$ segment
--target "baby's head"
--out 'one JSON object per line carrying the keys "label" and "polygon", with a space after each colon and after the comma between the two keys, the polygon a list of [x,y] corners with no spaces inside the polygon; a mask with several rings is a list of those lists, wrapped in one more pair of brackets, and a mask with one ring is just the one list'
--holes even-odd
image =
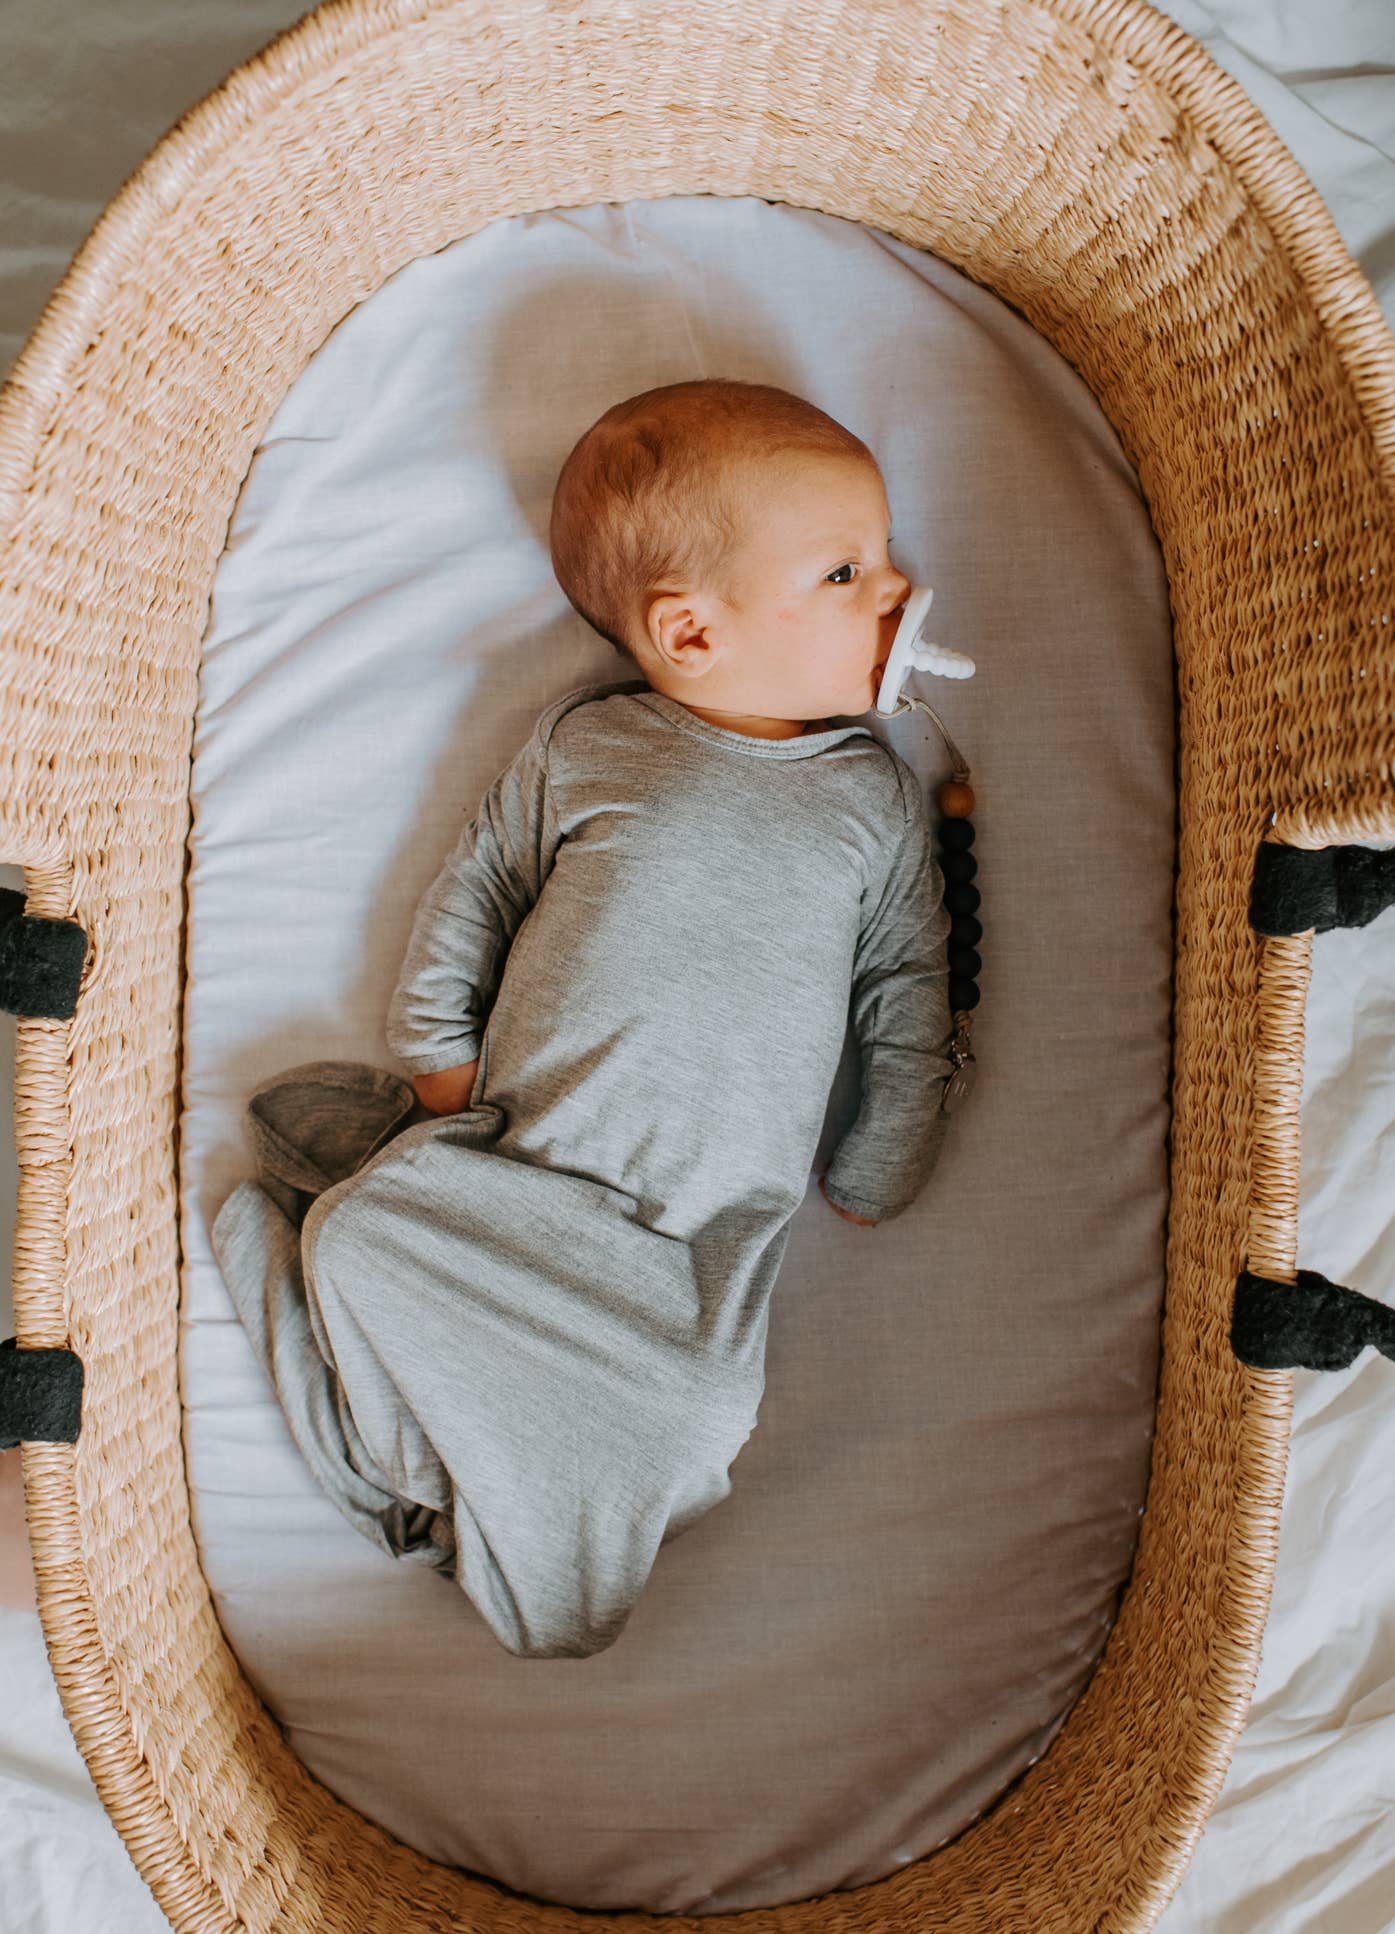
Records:
{"label": "baby's head", "polygon": [[887,555],[891,518],[877,462],[862,441],[810,402],[774,387],[714,377],[652,389],[612,406],[579,439],[562,466],[552,502],[550,540],[553,571],[573,607],[634,664],[650,686],[717,724],[763,736],[795,736],[805,723],[870,711],[910,585]]}

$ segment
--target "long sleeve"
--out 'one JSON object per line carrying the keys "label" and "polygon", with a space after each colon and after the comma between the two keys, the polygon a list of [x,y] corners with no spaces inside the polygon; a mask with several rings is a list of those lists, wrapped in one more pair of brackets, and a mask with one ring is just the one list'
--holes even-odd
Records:
{"label": "long sleeve", "polygon": [[388,1011],[385,1034],[391,1051],[414,1075],[437,1072],[477,1059],[487,1015],[497,990],[511,941],[540,895],[561,838],[549,784],[546,735],[541,724],[490,788],[417,908],[406,953]]}
{"label": "long sleeve", "polygon": [[950,920],[943,903],[944,877],[932,854],[929,810],[914,774],[901,778],[906,823],[881,895],[860,931],[854,961],[851,1006],[861,1063],[861,1098],[858,1116],[835,1150],[822,1184],[828,1200],[851,1213],[881,1222],[897,1216],[914,1202],[939,1158],[948,1120],[939,1105],[954,1065],[946,1053],[950,1028],[947,943]]}

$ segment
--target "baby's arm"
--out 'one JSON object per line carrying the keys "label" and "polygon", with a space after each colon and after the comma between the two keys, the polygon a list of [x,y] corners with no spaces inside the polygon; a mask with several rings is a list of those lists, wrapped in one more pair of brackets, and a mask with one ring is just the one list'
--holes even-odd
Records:
{"label": "baby's arm", "polygon": [[469,1108],[479,1062],[477,1058],[458,1067],[414,1076],[412,1084],[419,1101],[434,1115],[453,1115]]}
{"label": "baby's arm", "polygon": [[859,934],[853,970],[852,1011],[861,1059],[861,1104],[853,1124],[836,1148],[819,1186],[832,1207],[847,1218],[874,1223],[898,1216],[915,1200],[939,1158],[947,1123],[939,1104],[954,1067],[946,1052],[950,1030],[947,939],[951,920],[943,903],[944,877],[932,854],[929,809],[917,779],[899,770],[907,819],[879,899]]}
{"label": "baby's arm", "polygon": [[487,1012],[496,995],[510,944],[540,895],[561,838],[550,794],[546,743],[540,726],[491,787],[418,905],[406,953],[385,1022],[388,1045],[410,1073],[420,1101],[434,1113],[456,1113],[468,1107],[480,1056]]}
{"label": "baby's arm", "polygon": [[819,1179],[820,1188],[830,1206],[841,1218],[862,1226],[876,1226],[877,1218],[865,1217],[854,1214],[850,1211],[841,1208],[828,1197],[823,1185],[824,1179],[821,1175]]}

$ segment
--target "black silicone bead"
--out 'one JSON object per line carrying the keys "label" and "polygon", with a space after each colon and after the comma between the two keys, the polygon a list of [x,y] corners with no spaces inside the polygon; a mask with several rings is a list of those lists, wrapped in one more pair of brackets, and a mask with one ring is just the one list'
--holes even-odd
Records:
{"label": "black silicone bead", "polygon": [[971,852],[948,852],[941,857],[941,870],[947,882],[966,883],[974,878],[977,872],[977,861]]}
{"label": "black silicone bead", "polygon": [[974,830],[972,822],[968,818],[956,819],[945,818],[941,821],[938,831],[939,844],[944,851],[964,851],[972,845],[974,840]]}
{"label": "black silicone bead", "polygon": [[978,1004],[980,997],[978,986],[973,979],[951,975],[948,990],[948,996],[951,1012],[970,1011]]}
{"label": "black silicone bead", "polygon": [[977,888],[969,884],[947,884],[944,896],[944,904],[951,915],[976,913],[981,901],[981,896]]}
{"label": "black silicone bead", "polygon": [[950,929],[948,938],[950,946],[959,945],[976,946],[983,936],[982,924],[971,914],[955,914],[951,919]]}
{"label": "black silicone bead", "polygon": [[981,971],[982,963],[979,953],[971,947],[950,949],[947,956],[950,973],[966,979],[975,979]]}

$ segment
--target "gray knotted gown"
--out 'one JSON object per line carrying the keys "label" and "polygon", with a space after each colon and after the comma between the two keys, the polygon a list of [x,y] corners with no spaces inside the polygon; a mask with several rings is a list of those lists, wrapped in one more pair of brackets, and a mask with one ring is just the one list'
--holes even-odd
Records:
{"label": "gray knotted gown", "polygon": [[261,1181],[241,1183],[218,1212],[211,1239],[230,1292],[311,1469],[347,1518],[388,1552],[451,1572],[507,1651],[525,1657],[590,1656],[618,1639],[663,1545],[730,1494],[729,1467],[753,1430],[762,1393],[769,1303],[792,1217],[804,1198],[851,1012],[861,1056],[861,1108],[826,1170],[827,1196],[852,1213],[885,1221],[911,1205],[935,1165],[946,1125],[949,924],[924,795],[909,765],[858,723],[777,741],[728,732],[636,680],[578,688],[553,705],[497,780],[419,905],[386,1025],[389,1048],[413,1075],[480,1061],[469,1108],[398,1129],[416,1099],[401,1077],[354,1063],[310,1062],[262,1085],[248,1110]]}

